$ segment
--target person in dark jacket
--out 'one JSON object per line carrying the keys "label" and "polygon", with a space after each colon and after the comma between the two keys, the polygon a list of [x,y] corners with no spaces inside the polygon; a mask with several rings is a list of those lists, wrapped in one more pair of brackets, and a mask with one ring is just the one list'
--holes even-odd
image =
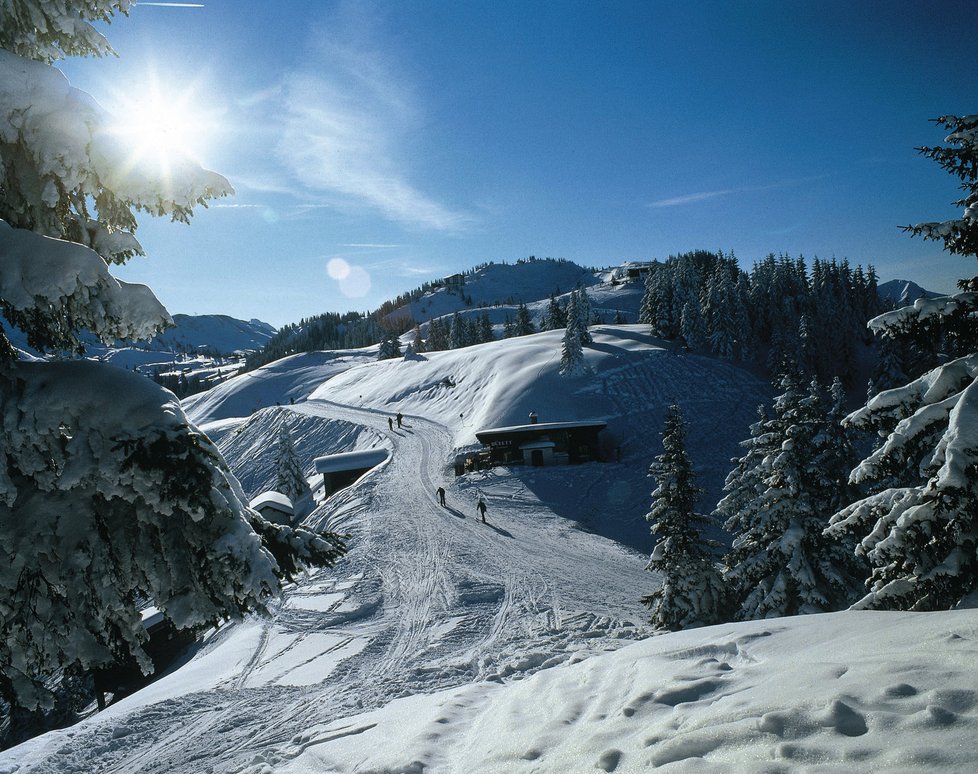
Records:
{"label": "person in dark jacket", "polygon": [[487,506],[481,495],[477,504],[477,510],[481,516],[482,523],[486,523],[485,515],[487,510]]}
{"label": "person in dark jacket", "polygon": [[439,487],[436,491],[438,496],[440,505],[446,506],[445,491],[443,487]]}
{"label": "person in dark jacket", "polygon": [[390,430],[393,430],[393,419],[389,417],[388,416],[388,421]]}
{"label": "person in dark jacket", "polygon": [[396,419],[398,428],[401,428],[402,426],[403,415],[399,412],[396,416]]}

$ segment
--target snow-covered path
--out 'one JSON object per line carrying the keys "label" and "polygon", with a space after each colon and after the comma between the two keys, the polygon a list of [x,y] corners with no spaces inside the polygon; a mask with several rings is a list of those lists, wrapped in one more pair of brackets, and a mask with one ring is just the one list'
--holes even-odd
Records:
{"label": "snow-covered path", "polygon": [[[403,427],[390,433],[394,451],[388,463],[373,476],[366,501],[362,489],[338,496],[359,499],[362,518],[344,520],[342,528],[352,531],[350,563],[358,568],[358,579],[347,592],[346,605],[377,611],[377,630],[363,657],[350,664],[361,701],[366,691],[375,690],[380,699],[465,681],[499,677],[563,659],[553,654],[578,649],[571,641],[634,636],[634,628],[620,622],[643,617],[635,590],[644,588],[652,579],[643,572],[644,558],[576,529],[509,486],[495,486],[491,476],[483,476],[479,486],[468,480],[455,480],[449,468],[450,434],[446,427],[422,417],[407,416]],[[294,408],[299,412],[357,424],[382,424],[385,420],[374,411],[341,406],[323,401],[309,401]],[[476,517],[474,485],[485,495],[490,506],[487,525]],[[441,485],[448,491],[447,507],[438,506],[435,491]]]}
{"label": "snow-covered path", "polygon": [[[271,618],[228,626],[211,636],[189,664],[85,723],[66,730],[54,771],[175,772],[273,770],[304,751],[300,731],[381,707],[394,698],[482,681],[511,679],[594,652],[613,649],[638,636],[644,610],[637,600],[653,580],[644,570],[645,557],[581,529],[555,515],[514,478],[490,472],[455,479],[449,466],[450,429],[422,417],[407,416],[403,428],[387,433],[386,414],[313,399],[288,409],[327,428],[336,421],[382,429],[394,450],[388,462],[316,510],[309,519],[348,533],[350,552],[333,570],[320,571],[289,589]],[[583,469],[567,475],[569,488],[601,474]],[[474,511],[479,493],[489,502],[488,523],[483,524]],[[438,506],[435,491],[440,484],[448,491],[448,507]],[[186,680],[199,680],[198,689],[186,693]],[[345,733],[358,733],[355,722]]]}

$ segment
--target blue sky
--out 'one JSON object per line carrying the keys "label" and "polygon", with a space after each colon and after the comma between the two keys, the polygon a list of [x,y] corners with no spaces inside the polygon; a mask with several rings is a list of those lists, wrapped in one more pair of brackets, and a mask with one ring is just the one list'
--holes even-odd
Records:
{"label": "blue sky", "polygon": [[283,324],[326,311],[367,310],[422,283],[488,260],[511,262],[528,255],[562,257],[596,267],[699,249],[733,250],[745,268],[770,252],[875,264],[882,280],[900,277],[939,291],[952,291],[955,278],[975,274],[974,259],[946,256],[937,245],[902,234],[901,224],[955,217],[956,182],[913,148],[943,140],[928,119],[944,113],[978,113],[973,63],[978,60],[978,2],[570,2],[435,0],[389,3],[311,1],[205,0],[197,5],[140,4],[105,30],[119,58],[63,62],[71,83],[91,93],[109,110],[147,89],[154,75],[173,99],[186,97],[210,126],[200,132],[200,161],[231,179],[238,194],[199,210],[189,227],[142,216],[138,234],[149,256],[133,260],[118,276],[151,285],[172,313],[220,313]]}

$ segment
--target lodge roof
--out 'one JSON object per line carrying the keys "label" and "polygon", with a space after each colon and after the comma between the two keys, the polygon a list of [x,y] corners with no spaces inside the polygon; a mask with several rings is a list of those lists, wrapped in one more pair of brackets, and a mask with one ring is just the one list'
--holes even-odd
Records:
{"label": "lodge roof", "polygon": [[537,434],[560,430],[587,429],[595,429],[600,430],[606,427],[608,423],[601,421],[569,421],[561,422],[538,423],[486,429],[476,432],[476,436],[480,442],[485,443],[487,439],[496,438],[502,436]]}
{"label": "lodge roof", "polygon": [[371,468],[385,461],[389,455],[388,451],[384,449],[370,449],[366,450],[335,454],[315,458],[314,463],[316,471],[321,474],[350,471]]}
{"label": "lodge roof", "polygon": [[256,510],[267,507],[280,511],[289,515],[294,514],[294,506],[289,497],[282,493],[273,490],[269,490],[260,494],[250,501],[249,507]]}

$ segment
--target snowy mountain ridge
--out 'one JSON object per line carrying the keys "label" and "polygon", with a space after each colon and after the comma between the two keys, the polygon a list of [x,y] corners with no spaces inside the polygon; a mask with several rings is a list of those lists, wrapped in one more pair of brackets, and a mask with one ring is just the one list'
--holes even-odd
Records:
{"label": "snowy mountain ridge", "polygon": [[943,294],[928,290],[911,281],[899,279],[895,279],[879,284],[878,289],[880,297],[891,302],[897,307],[911,304],[919,298],[935,298]]}
{"label": "snowy mountain ridge", "polygon": [[[119,350],[138,350],[157,353],[177,353],[192,354],[201,353],[217,356],[227,356],[260,348],[277,330],[268,323],[254,318],[246,321],[219,314],[191,315],[177,313],[172,316],[174,326],[147,340],[118,342],[108,347],[91,335],[83,335],[87,355],[93,359],[111,360],[113,353]],[[4,323],[4,330],[15,346],[24,351],[30,351],[24,333]]]}
{"label": "snowy mountain ridge", "polygon": [[255,318],[247,321],[220,314],[187,315],[178,313],[173,315],[174,326],[144,343],[134,345],[145,349],[169,351],[196,352],[202,351],[219,355],[227,355],[259,349],[277,330],[270,324]]}

